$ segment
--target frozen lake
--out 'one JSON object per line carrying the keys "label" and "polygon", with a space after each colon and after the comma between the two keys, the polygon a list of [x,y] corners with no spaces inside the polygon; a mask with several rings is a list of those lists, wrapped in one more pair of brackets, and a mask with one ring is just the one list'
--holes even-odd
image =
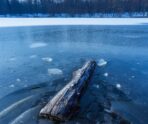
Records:
{"label": "frozen lake", "polygon": [[[109,84],[118,88],[116,89],[121,89],[132,101],[124,103],[120,100],[117,102],[113,102],[113,109],[126,117],[135,123],[140,124],[146,124],[148,121],[147,117],[148,113],[148,39],[148,25],[114,26],[97,26],[50,26],[28,27],[0,27],[0,106],[0,123],[5,124],[11,123],[12,124],[20,124],[29,122],[31,124],[48,124],[49,122],[38,119],[38,113],[43,104],[65,85],[70,79],[73,71],[81,67],[86,60],[93,59],[97,61],[98,65],[94,74],[94,79],[90,82],[88,92],[89,95],[84,97],[84,101],[90,98],[90,102],[93,97],[90,92],[98,93],[101,89],[99,86],[103,83],[107,88]],[[70,123],[96,123],[99,121],[96,115],[92,117],[88,115],[82,119],[81,117],[82,113],[81,111],[77,117],[74,117]],[[92,114],[97,115],[92,107]],[[104,61],[104,64],[99,63]],[[95,102],[92,99],[92,104]],[[86,119],[91,118],[89,121]]]}

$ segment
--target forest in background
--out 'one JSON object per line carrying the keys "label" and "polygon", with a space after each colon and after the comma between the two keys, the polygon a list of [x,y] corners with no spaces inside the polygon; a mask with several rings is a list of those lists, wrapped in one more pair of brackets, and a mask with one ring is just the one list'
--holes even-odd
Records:
{"label": "forest in background", "polygon": [[99,14],[111,14],[112,16],[117,15],[127,14],[130,16],[137,13],[138,14],[139,13],[143,16],[148,16],[148,0],[0,0],[0,15],[10,15],[8,16],[15,15],[19,15],[19,16],[27,14],[32,15],[46,15],[53,16],[57,15],[61,16],[65,14],[66,15],[71,16],[82,15],[86,14],[90,15],[90,16],[98,13]]}

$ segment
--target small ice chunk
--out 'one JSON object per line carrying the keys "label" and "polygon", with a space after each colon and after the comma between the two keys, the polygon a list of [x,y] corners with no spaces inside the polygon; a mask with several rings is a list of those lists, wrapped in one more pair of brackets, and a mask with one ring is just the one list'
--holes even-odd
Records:
{"label": "small ice chunk", "polygon": [[42,59],[42,60],[48,62],[52,62],[53,59],[49,57],[45,57],[43,58]]}
{"label": "small ice chunk", "polygon": [[121,85],[120,84],[116,84],[116,88],[120,89],[121,87]]}
{"label": "small ice chunk", "polygon": [[18,77],[16,80],[17,82],[21,82],[21,81]]}
{"label": "small ice chunk", "polygon": [[107,72],[103,74],[105,75],[103,76],[108,77],[108,73]]}
{"label": "small ice chunk", "polygon": [[32,48],[36,48],[43,47],[47,46],[47,44],[43,42],[39,42],[35,43],[30,44],[30,46],[28,47]]}
{"label": "small ice chunk", "polygon": [[14,84],[12,84],[8,87],[13,88],[15,87]]}
{"label": "small ice chunk", "polygon": [[101,66],[105,66],[107,63],[108,62],[103,59],[100,59],[97,65],[101,67]]}
{"label": "small ice chunk", "polygon": [[37,55],[30,55],[32,56],[28,57],[32,59],[37,57]]}
{"label": "small ice chunk", "polygon": [[130,77],[135,78],[134,74],[133,76]]}
{"label": "small ice chunk", "polygon": [[57,68],[50,68],[52,69],[48,69],[48,74],[51,75],[62,75],[63,74],[62,70],[61,70]]}

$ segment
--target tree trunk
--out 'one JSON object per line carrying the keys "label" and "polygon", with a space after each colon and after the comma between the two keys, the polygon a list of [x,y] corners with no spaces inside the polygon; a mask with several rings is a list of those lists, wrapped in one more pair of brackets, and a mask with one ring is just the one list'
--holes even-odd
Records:
{"label": "tree trunk", "polygon": [[43,109],[41,109],[40,113],[40,117],[48,118],[49,119],[53,120],[64,121],[70,118],[76,111],[79,104],[80,98],[84,89],[87,85],[87,84],[91,77],[95,69],[96,63],[95,61],[87,61],[82,68],[77,70],[78,71],[74,72],[72,80],[60,91],[59,91]]}

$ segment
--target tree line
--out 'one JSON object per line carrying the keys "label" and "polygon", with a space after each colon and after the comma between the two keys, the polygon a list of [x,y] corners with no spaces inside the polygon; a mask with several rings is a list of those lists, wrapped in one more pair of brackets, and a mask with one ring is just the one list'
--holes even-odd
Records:
{"label": "tree line", "polygon": [[52,16],[54,16],[56,14],[68,14],[71,16],[73,16],[77,14],[87,14],[91,15],[95,13],[109,14],[110,13],[115,14],[113,13],[119,14],[126,13],[130,14],[135,13],[143,13],[143,14],[147,12],[148,14],[148,0],[18,0],[0,0],[0,15],[4,15],[8,14],[11,15],[34,14],[39,14],[37,13],[45,14],[49,14]]}

